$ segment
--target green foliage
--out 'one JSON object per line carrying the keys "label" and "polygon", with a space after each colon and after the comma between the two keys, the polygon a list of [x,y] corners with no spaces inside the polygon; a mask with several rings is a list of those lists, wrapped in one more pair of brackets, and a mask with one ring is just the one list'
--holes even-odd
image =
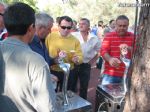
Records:
{"label": "green foliage", "polygon": [[37,6],[36,8],[37,0],[3,0],[1,1],[9,5],[10,4],[14,3],[15,2],[21,2],[25,3],[29,5],[34,9],[37,11],[38,11],[38,10]]}
{"label": "green foliage", "polygon": [[[55,4],[51,2],[44,7],[47,7],[46,10],[50,14],[55,18],[59,16],[66,15],[67,15],[78,21],[81,17],[86,17],[90,19],[91,20],[91,24],[97,24],[97,21],[102,20],[103,20],[106,25],[110,19],[114,19],[119,15],[124,14],[128,16],[130,20],[131,26],[134,22],[135,11],[135,7],[119,7],[119,3],[131,3],[131,1],[132,0],[124,0],[126,1],[120,0],[121,1],[117,0],[67,0],[69,1],[63,4],[63,2],[61,3]],[[134,2],[134,1],[132,2],[133,4]]]}
{"label": "green foliage", "polygon": [[[55,18],[59,16],[66,15],[67,15],[78,21],[81,17],[86,17],[89,19],[90,19],[92,25],[97,24],[97,23],[99,20],[103,20],[105,25],[106,24],[107,24],[110,19],[114,19],[119,15],[124,14],[128,16],[130,20],[130,25],[134,24],[135,12],[135,7],[119,7],[119,4],[122,3],[133,3],[136,1],[134,0],[65,0],[68,2],[62,2],[62,0],[47,0],[45,4],[43,4],[44,6],[45,7],[41,10],[40,10],[37,8],[37,4],[39,1],[43,1],[41,2],[42,4],[44,0],[2,0],[6,3],[18,2],[18,1],[23,2],[28,4],[36,10],[37,12],[40,11],[45,11]],[[59,1],[57,4],[53,2],[55,1]]]}

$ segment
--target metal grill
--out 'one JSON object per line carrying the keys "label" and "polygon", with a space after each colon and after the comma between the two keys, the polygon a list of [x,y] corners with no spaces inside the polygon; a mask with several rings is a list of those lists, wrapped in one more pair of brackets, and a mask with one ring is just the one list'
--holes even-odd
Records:
{"label": "metal grill", "polygon": [[98,85],[96,92],[96,99],[95,112],[122,112],[123,110],[125,101],[124,100],[125,95],[123,85],[119,83],[120,84],[114,84],[102,85]]}

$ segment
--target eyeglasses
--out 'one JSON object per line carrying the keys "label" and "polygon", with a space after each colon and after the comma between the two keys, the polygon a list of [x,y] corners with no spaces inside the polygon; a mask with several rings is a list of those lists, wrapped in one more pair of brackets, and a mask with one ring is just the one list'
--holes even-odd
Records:
{"label": "eyeglasses", "polygon": [[69,26],[68,27],[66,26],[59,26],[63,29],[65,29],[69,30],[73,27]]}

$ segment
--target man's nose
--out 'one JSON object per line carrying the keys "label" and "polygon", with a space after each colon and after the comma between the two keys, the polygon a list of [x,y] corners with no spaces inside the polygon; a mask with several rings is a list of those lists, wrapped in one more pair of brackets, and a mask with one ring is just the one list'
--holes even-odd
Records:
{"label": "man's nose", "polygon": [[120,26],[120,29],[124,29],[126,28],[122,26],[121,28]]}

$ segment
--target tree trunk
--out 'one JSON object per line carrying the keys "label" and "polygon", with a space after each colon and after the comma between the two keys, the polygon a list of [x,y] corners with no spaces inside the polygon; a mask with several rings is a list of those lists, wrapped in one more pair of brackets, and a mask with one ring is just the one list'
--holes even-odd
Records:
{"label": "tree trunk", "polygon": [[142,3],[139,5],[142,5],[140,13],[138,35],[136,38],[136,48],[133,60],[133,66],[132,64],[133,69],[132,70],[132,74],[129,87],[129,91],[126,98],[126,103],[124,108],[124,112],[150,112],[150,0],[142,0]]}

